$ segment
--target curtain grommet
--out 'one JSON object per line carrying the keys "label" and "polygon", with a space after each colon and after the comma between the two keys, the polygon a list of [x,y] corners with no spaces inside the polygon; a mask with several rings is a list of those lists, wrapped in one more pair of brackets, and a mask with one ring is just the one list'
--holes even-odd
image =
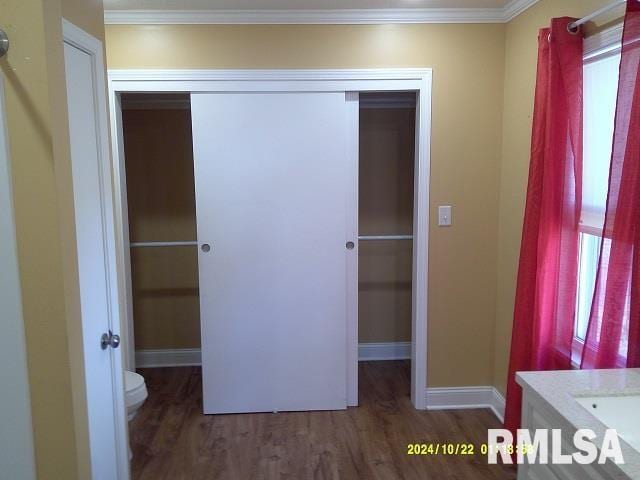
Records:
{"label": "curtain grommet", "polygon": [[567,32],[572,35],[577,35],[580,31],[580,26],[578,25],[576,25],[572,27],[572,23],[568,23],[570,24],[567,24]]}

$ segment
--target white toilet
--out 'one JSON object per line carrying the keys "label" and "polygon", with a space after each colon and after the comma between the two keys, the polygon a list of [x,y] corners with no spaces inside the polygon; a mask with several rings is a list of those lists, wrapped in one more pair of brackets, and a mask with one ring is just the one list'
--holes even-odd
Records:
{"label": "white toilet", "polygon": [[128,420],[131,421],[135,416],[138,410],[145,401],[148,395],[144,379],[140,374],[129,371],[124,371],[125,397],[125,402],[127,410]]}
{"label": "white toilet", "polygon": [[[125,370],[124,373],[125,395],[125,402],[127,411],[128,421],[131,421],[135,416],[138,410],[145,401],[148,395],[144,379],[140,374]],[[132,452],[129,445],[129,459],[131,460],[132,456]]]}

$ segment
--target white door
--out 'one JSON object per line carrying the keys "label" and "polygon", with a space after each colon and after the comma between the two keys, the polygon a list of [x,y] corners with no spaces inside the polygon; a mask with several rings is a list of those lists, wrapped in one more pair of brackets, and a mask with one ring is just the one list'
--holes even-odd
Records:
{"label": "white door", "polygon": [[356,252],[345,247],[348,241],[347,226],[353,219],[347,213],[352,188],[349,171],[347,102],[343,93],[248,93],[192,94],[192,113],[195,169],[201,315],[204,413],[217,413],[346,409],[347,295],[346,281],[347,255]]}
{"label": "white door", "polygon": [[81,301],[82,328],[91,456],[92,480],[125,478],[121,445],[126,436],[123,432],[123,379],[120,350],[117,346],[117,337],[105,338],[111,341],[103,348],[101,337],[111,331],[115,336],[119,332],[115,270],[113,218],[109,169],[104,167],[108,164],[106,109],[105,98],[99,94],[104,91],[104,85],[97,81],[99,71],[92,53],[65,41],[64,49],[68,105],[77,247]]}

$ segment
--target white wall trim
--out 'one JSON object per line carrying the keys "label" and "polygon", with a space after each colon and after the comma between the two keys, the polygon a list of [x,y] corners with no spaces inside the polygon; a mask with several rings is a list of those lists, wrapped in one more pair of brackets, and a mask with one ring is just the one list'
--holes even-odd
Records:
{"label": "white wall trim", "polygon": [[[410,91],[417,92],[416,124],[416,150],[414,190],[414,231],[413,246],[411,400],[416,409],[424,409],[427,376],[428,268],[428,246],[431,128],[432,68],[399,68],[393,69],[314,69],[286,70],[115,70],[109,71],[109,92],[112,126],[112,142],[114,181],[116,192],[116,211],[119,237],[117,247],[125,276],[127,288],[122,300],[126,306],[123,333],[124,348],[131,349],[133,345],[132,337],[133,323],[130,268],[126,261],[129,257],[128,223],[126,207],[126,186],[120,96],[121,92],[236,92],[321,91],[325,92]],[[134,369],[134,355],[129,355],[129,368]]]}
{"label": "white wall trim", "polygon": [[[156,88],[149,90],[150,85],[141,82],[208,82],[208,89],[200,91],[210,91],[213,86],[217,87],[212,91],[231,91],[231,86],[223,84],[224,90],[217,84],[212,85],[211,82],[287,82],[302,81],[315,83],[319,81],[343,81],[360,82],[364,81],[419,80],[431,74],[432,70],[428,68],[385,68],[383,69],[234,69],[230,70],[220,69],[108,69],[109,82],[116,85],[119,91],[123,90],[122,86],[123,82],[135,82],[138,86],[132,85],[130,92],[166,92]],[[176,92],[190,92],[180,83],[181,88],[174,88],[167,91]],[[237,91],[245,91],[247,86],[243,84]],[[254,87],[248,91],[255,91]],[[390,91],[388,88],[381,91]]]}
{"label": "white wall trim", "polygon": [[[201,366],[201,350],[198,348],[188,348],[186,349],[155,349],[137,350],[135,353],[136,367],[141,368],[174,367],[197,366]],[[358,346],[358,361],[402,360],[411,358],[411,342],[382,342],[380,343],[360,343]]]}
{"label": "white wall trim", "polygon": [[359,244],[356,240],[359,234],[359,157],[360,111],[360,92],[345,92],[345,99],[347,106],[347,121],[348,151],[349,159],[346,171],[348,185],[352,185],[347,198],[347,238],[354,240],[354,250],[346,256],[347,280],[347,313],[346,351],[347,371],[346,376],[347,406],[357,406],[359,382],[358,371],[358,313],[359,297],[358,293],[359,263]]}
{"label": "white wall trim", "polygon": [[381,9],[260,10],[162,10],[158,9],[146,10],[105,10],[105,24],[314,24],[341,24],[438,23],[505,23],[511,20],[531,6],[539,0],[513,0],[502,8],[415,8]]}
{"label": "white wall trim", "polygon": [[583,48],[585,62],[593,61],[609,55],[614,55],[620,52],[622,47],[623,23],[619,23],[607,29],[585,38]]}
{"label": "white wall trim", "polygon": [[469,409],[477,409],[486,408],[491,409],[497,418],[502,422],[504,421],[505,400],[498,390],[491,386],[468,386],[466,387],[457,387],[427,388],[425,394],[427,410]]}
{"label": "white wall trim", "polygon": [[503,14],[502,18],[502,22],[505,23],[509,22],[522,13],[537,3],[540,0],[512,0],[501,9]]}
{"label": "white wall trim", "polygon": [[381,342],[379,343],[360,343],[358,346],[358,360],[361,361],[398,360],[411,359],[411,342]]}
{"label": "white wall trim", "polygon": [[178,367],[195,366],[201,366],[201,350],[198,348],[191,348],[189,349],[158,349],[136,350],[135,355],[136,368]]}

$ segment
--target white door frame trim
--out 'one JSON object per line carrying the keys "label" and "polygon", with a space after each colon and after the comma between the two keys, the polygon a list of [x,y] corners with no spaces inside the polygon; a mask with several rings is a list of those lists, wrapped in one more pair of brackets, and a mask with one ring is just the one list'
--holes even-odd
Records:
{"label": "white door frame trim", "polygon": [[[121,331],[121,316],[120,308],[123,289],[120,285],[120,277],[117,263],[118,253],[117,232],[112,179],[112,169],[109,140],[109,120],[107,106],[107,88],[103,44],[97,39],[67,20],[62,19],[63,42],[87,53],[91,59],[94,79],[93,86],[96,109],[98,148],[102,186],[100,192],[103,215],[104,235],[103,239],[106,256],[105,261],[105,269],[107,277],[107,284],[110,290],[108,298],[109,306],[110,328],[116,333]],[[118,480],[130,480],[128,448],[128,423],[126,412],[124,393],[123,366],[121,349],[113,349],[111,368],[113,391],[113,401],[115,416],[113,420],[115,425]],[[91,458],[96,454],[90,445]],[[99,348],[97,338],[95,348]],[[84,364],[83,370],[86,376],[86,369]],[[83,352],[83,345],[79,351]]]}
{"label": "white door frame trim", "polygon": [[[124,92],[202,92],[329,91],[363,92],[370,91],[417,91],[418,103],[416,110],[416,159],[415,166],[412,317],[412,375],[411,398],[416,409],[424,409],[427,378],[427,293],[430,149],[431,137],[431,101],[432,69],[401,69],[239,70],[109,70],[109,97],[111,113],[113,164],[116,195],[117,250],[121,271],[125,274],[126,292],[121,300],[127,305],[121,332],[126,332],[127,368],[133,368],[134,360],[131,289],[127,204],[121,117],[120,94]],[[348,358],[350,363],[357,360],[357,341],[352,343]],[[353,319],[349,318],[349,328],[353,328]]]}

